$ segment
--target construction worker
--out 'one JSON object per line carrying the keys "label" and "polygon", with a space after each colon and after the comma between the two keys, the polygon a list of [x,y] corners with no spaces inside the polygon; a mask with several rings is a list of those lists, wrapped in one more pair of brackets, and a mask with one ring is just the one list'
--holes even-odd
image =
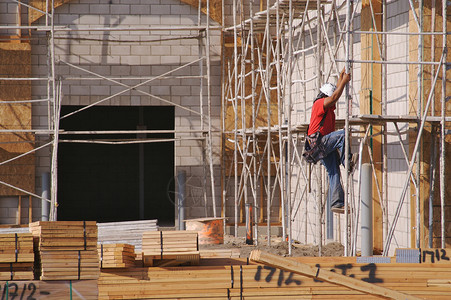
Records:
{"label": "construction worker", "polygon": [[[313,104],[311,117],[306,139],[306,148],[315,146],[315,154],[313,160],[315,164],[317,160],[321,160],[327,171],[329,179],[329,187],[328,196],[332,211],[338,213],[344,213],[344,193],[341,182],[340,173],[340,162],[344,167],[345,159],[345,130],[339,130],[335,131],[335,114],[336,104],[340,97],[346,85],[351,80],[351,75],[347,73],[343,69],[339,76],[337,86],[327,83],[320,87],[320,91]],[[350,154],[349,159],[350,164],[349,171],[353,171],[358,156]]]}

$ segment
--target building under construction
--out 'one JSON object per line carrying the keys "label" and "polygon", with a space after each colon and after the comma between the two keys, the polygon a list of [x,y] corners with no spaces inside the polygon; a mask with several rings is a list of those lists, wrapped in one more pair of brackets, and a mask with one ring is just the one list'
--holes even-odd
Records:
{"label": "building under construction", "polygon": [[[38,220],[91,220],[100,222],[157,219],[159,224],[180,227],[185,219],[214,217],[223,219],[228,234],[241,235],[247,219],[252,224],[254,243],[269,243],[263,237],[278,233],[288,240],[321,245],[332,240],[342,242],[346,256],[354,256],[360,249],[361,230],[362,186],[367,186],[372,204],[372,245],[374,254],[392,255],[396,248],[445,248],[451,245],[451,205],[446,187],[450,180],[446,156],[451,107],[447,103],[451,94],[447,32],[451,31],[449,2],[441,0],[267,0],[168,0],[2,0],[0,32],[1,66],[0,85],[0,223],[5,224],[25,224]],[[313,101],[323,83],[336,81],[343,67],[353,77],[337,106],[337,122],[349,138],[352,152],[360,152],[359,168],[352,175],[342,172],[346,213],[341,215],[330,213],[327,197],[328,181],[323,165],[310,165],[301,158]]]}

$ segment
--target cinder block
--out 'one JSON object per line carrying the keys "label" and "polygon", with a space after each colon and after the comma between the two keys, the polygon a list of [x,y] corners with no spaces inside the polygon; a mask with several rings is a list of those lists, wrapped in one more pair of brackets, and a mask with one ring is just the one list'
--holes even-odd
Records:
{"label": "cinder block", "polygon": [[110,64],[114,65],[115,64],[119,64],[120,62],[120,55],[108,55],[107,58],[107,63]]}
{"label": "cinder block", "polygon": [[131,46],[131,55],[148,56],[150,53],[150,46],[146,45],[133,45],[135,46]]}
{"label": "cinder block", "polygon": [[129,75],[142,76],[149,76],[150,72],[150,67],[148,66],[136,65],[138,66],[131,66],[131,74]]}
{"label": "cinder block", "polygon": [[148,65],[156,65],[161,63],[161,57],[159,56],[153,55],[150,55],[146,56],[141,56],[140,58],[142,66],[143,64]]}
{"label": "cinder block", "polygon": [[166,15],[171,13],[171,9],[170,5],[151,5],[151,14]]}
{"label": "cinder block", "polygon": [[131,46],[123,45],[113,45],[115,46],[111,46],[110,51],[111,55],[119,55],[121,56],[126,55],[130,55],[131,52],[130,47]]}
{"label": "cinder block", "polygon": [[92,86],[90,87],[91,93],[91,95],[109,95],[110,93],[110,87],[108,86]]}
{"label": "cinder block", "polygon": [[78,24],[85,25],[89,25],[93,24],[95,25],[100,24],[100,16],[98,15],[83,15],[82,17],[81,15],[78,21]]}
{"label": "cinder block", "polygon": [[141,100],[140,102],[141,97],[137,96],[131,96],[131,105],[134,106],[140,106],[141,104]]}
{"label": "cinder block", "polygon": [[63,15],[59,15],[59,24],[61,25],[78,24],[78,22],[79,16],[77,15],[65,14],[61,14]]}
{"label": "cinder block", "polygon": [[79,15],[89,14],[89,5],[77,4],[69,4],[69,13],[72,14],[81,14]]}
{"label": "cinder block", "polygon": [[151,89],[151,93],[155,95],[162,96],[166,95],[170,95],[170,88],[171,87],[162,85],[160,86],[152,86]]}
{"label": "cinder block", "polygon": [[91,14],[98,14],[103,15],[101,14],[108,15],[110,14],[110,7],[109,5],[101,4],[92,4],[89,6],[89,10]]}
{"label": "cinder block", "polygon": [[161,56],[161,63],[164,64],[180,64],[180,56]]}
{"label": "cinder block", "polygon": [[180,23],[180,17],[179,15],[175,15],[171,14],[172,15],[165,15],[161,16],[161,25],[179,25]]}
{"label": "cinder block", "polygon": [[172,86],[171,89],[171,94],[174,95],[178,95],[182,96],[185,95],[189,95],[190,89],[190,87],[188,86]]}
{"label": "cinder block", "polygon": [[116,76],[121,75],[119,76],[125,75],[129,75],[130,73],[130,66],[124,66],[120,65],[118,66],[113,66],[111,67],[111,71],[112,75]]}
{"label": "cinder block", "polygon": [[111,14],[118,15],[129,15],[130,13],[130,5],[127,5],[123,4],[119,5],[115,4],[116,5],[111,5],[110,9],[111,13]]}
{"label": "cinder block", "polygon": [[150,55],[159,55],[161,56],[168,55],[170,52],[171,51],[170,46],[152,46],[150,49]]}
{"label": "cinder block", "polygon": [[121,64],[134,65],[139,65],[140,63],[140,57],[138,56],[121,56]]}
{"label": "cinder block", "polygon": [[150,5],[131,5],[130,9],[130,13],[133,15],[137,15],[146,14],[144,15],[150,14]]}
{"label": "cinder block", "polygon": [[70,93],[73,95],[85,95],[87,94],[85,86],[75,85],[71,85],[70,88]]}

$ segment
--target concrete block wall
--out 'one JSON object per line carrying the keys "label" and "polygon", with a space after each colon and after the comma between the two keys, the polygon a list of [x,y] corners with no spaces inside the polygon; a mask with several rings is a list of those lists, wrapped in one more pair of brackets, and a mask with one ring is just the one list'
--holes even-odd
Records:
{"label": "concrete block wall", "polygon": [[[206,75],[206,63],[196,62],[174,72],[170,71],[199,59],[199,40],[202,46],[206,44],[205,34],[199,35],[196,30],[152,31],[112,31],[85,31],[57,32],[55,36],[56,71],[57,77],[62,78],[63,94],[63,105],[89,105],[113,95],[117,95],[96,105],[142,106],[175,105],[175,138],[180,140],[175,143],[175,165],[174,176],[178,171],[185,170],[194,190],[189,192],[187,201],[190,206],[186,213],[186,218],[205,217],[204,200],[199,201],[198,190],[206,187],[208,216],[213,216],[211,184],[207,160],[206,176],[207,180],[203,182],[203,163],[208,157],[208,151],[204,159],[202,153],[206,146],[202,134],[185,132],[201,129],[200,107],[201,81],[199,77],[201,65]],[[198,25],[197,9],[176,0],[165,1],[161,0],[144,1],[98,0],[88,1],[78,0],[65,4],[55,10],[55,26],[83,26],[102,27],[135,26]],[[212,30],[210,43],[211,67],[211,106],[213,138],[211,143],[217,148],[212,151],[214,165],[215,195],[219,215],[220,203],[219,157],[220,133],[220,51],[220,31]],[[33,76],[47,78],[47,43],[44,33],[33,32],[32,52]],[[139,90],[157,96],[161,100],[133,90],[125,91],[126,87],[104,79],[86,80],[73,80],[74,76],[96,77],[93,73],[106,77],[130,77],[120,83],[132,86],[154,77],[167,73],[168,77],[150,81],[139,87]],[[50,171],[50,149],[44,149],[37,152],[37,193],[41,194],[41,174]],[[47,107],[45,103],[33,105],[33,128],[49,128]],[[34,82],[32,92],[34,98],[45,98],[47,94],[46,82]],[[208,112],[207,89],[207,82],[204,78],[202,93],[202,108],[204,115]],[[205,116],[203,130],[208,128]],[[213,20],[209,22],[213,25],[218,25]],[[44,141],[48,137],[37,137]]]}

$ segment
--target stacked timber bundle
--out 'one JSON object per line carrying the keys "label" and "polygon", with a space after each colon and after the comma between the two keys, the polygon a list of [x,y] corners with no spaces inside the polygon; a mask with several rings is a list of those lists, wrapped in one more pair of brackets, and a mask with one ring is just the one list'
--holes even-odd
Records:
{"label": "stacked timber bundle", "polygon": [[101,268],[129,268],[135,266],[135,249],[133,245],[125,244],[98,244],[98,252],[100,263]]}
{"label": "stacked timber bundle", "polygon": [[91,250],[97,250],[97,226],[95,221],[37,221],[39,222],[30,223],[29,226],[30,230],[33,235],[38,246],[39,250],[84,250],[82,251]]}
{"label": "stacked timber bundle", "polygon": [[73,280],[98,279],[100,274],[98,254],[96,250],[89,250],[85,251],[79,250],[57,250],[53,251],[40,251],[41,273],[40,280]]}
{"label": "stacked timber bundle", "polygon": [[145,266],[164,266],[187,265],[195,265],[199,264],[200,255],[198,241],[198,235],[197,231],[159,231],[157,232],[144,232],[142,240],[142,258]]}
{"label": "stacked timber bundle", "polygon": [[[443,262],[442,257],[439,263],[395,263],[387,257],[386,263],[362,262],[355,257],[309,257],[287,258],[264,255],[251,255],[250,261],[243,259],[224,259],[223,265],[205,266],[132,268],[128,269],[103,269],[99,281],[99,299],[244,299],[347,299],[379,299],[383,298],[398,299],[448,299],[451,291],[451,264]],[[258,264],[251,260],[260,260],[262,264]]]}
{"label": "stacked timber bundle", "polygon": [[37,260],[36,276],[43,280],[74,280],[97,279],[100,273],[97,246],[97,229],[96,222],[80,221],[38,221],[40,222],[30,223],[30,230],[34,237],[35,249],[38,253]]}
{"label": "stacked timber bundle", "polygon": [[28,280],[33,279],[33,264],[34,260],[33,245],[33,238],[31,234],[27,233],[12,233],[10,234],[0,234],[0,280]]}
{"label": "stacked timber bundle", "polygon": [[97,223],[98,229],[98,242],[105,244],[109,243],[116,244],[123,243],[133,245],[135,246],[135,251],[141,251],[142,247],[142,237],[144,232],[154,231],[158,231],[157,220],[141,220],[137,221],[127,221],[117,222]]}

